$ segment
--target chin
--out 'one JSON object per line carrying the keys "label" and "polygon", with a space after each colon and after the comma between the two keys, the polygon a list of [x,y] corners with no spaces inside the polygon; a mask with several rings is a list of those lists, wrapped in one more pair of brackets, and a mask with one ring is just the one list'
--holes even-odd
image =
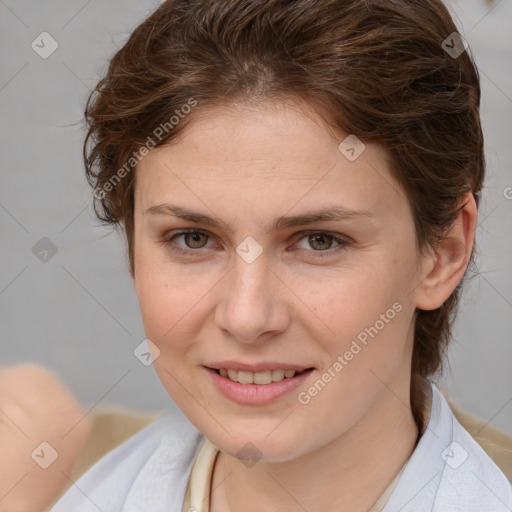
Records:
{"label": "chin", "polygon": [[267,429],[259,429],[256,427],[253,432],[247,429],[240,429],[240,434],[232,429],[228,431],[234,436],[230,438],[229,434],[216,432],[212,435],[205,431],[202,431],[205,435],[219,450],[232,457],[247,462],[248,467],[255,462],[270,462],[274,463],[285,462],[292,460],[304,454],[305,440],[297,439],[284,435],[267,434]]}

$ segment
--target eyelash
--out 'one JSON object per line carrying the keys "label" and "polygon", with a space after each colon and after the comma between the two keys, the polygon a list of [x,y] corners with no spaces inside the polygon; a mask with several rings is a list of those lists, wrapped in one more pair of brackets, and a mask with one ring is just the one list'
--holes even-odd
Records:
{"label": "eyelash", "polygon": [[[302,236],[294,243],[297,243],[305,238],[314,234],[328,235],[328,236],[333,238],[333,241],[337,242],[339,245],[333,248],[324,250],[314,250],[308,251],[305,249],[297,249],[300,250],[315,253],[315,257],[328,257],[341,250],[345,250],[350,243],[347,239],[336,236],[336,234],[325,231],[311,231],[301,232]],[[165,248],[184,255],[191,255],[191,253],[197,252],[205,248],[193,249],[184,249],[176,246],[172,246],[171,242],[178,237],[186,234],[197,233],[204,235],[211,239],[210,235],[204,231],[196,229],[186,229],[175,232],[166,233],[162,238],[162,242]]]}

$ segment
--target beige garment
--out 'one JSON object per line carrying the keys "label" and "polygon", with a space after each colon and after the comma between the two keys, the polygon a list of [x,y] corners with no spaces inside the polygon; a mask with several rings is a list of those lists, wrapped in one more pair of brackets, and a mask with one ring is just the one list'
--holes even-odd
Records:
{"label": "beige garment", "polygon": [[189,479],[182,508],[182,512],[209,512],[211,487],[214,466],[219,450],[206,438],[200,450],[192,469]]}

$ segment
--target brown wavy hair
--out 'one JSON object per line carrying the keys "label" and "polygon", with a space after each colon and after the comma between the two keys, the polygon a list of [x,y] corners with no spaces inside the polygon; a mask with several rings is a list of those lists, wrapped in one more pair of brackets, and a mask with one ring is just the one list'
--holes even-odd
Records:
{"label": "brown wavy hair", "polygon": [[[259,100],[299,97],[325,109],[332,116],[326,122],[365,141],[382,143],[393,161],[392,172],[405,191],[412,210],[419,252],[437,244],[460,210],[460,198],[470,190],[478,201],[485,170],[482,129],[479,114],[480,92],[479,75],[469,49],[452,57],[441,44],[458,30],[447,9],[440,0],[260,0],[249,1],[217,0],[169,0],[161,4],[133,33],[109,63],[108,70],[89,97],[84,111],[88,132],[83,146],[87,179],[94,190],[96,215],[104,223],[124,228],[128,249],[130,272],[134,276],[133,240],[135,167],[145,148],[162,145],[176,137],[192,117],[210,106],[237,101],[252,103]],[[462,281],[441,307],[431,311],[417,310],[412,364],[411,403],[417,423],[423,425],[418,377],[426,377],[440,371],[459,300]],[[474,265],[474,249],[469,264]],[[196,107],[185,109],[193,101]]]}

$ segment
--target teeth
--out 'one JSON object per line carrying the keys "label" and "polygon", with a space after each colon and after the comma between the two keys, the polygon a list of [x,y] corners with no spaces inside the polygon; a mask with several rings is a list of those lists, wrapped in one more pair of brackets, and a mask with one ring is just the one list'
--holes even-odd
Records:
{"label": "teeth", "polygon": [[272,371],[267,371],[255,373],[254,374],[253,379],[253,383],[256,384],[262,385],[269,384],[272,382]]}
{"label": "teeth", "polygon": [[279,369],[253,373],[248,371],[238,371],[231,369],[220,368],[219,372],[221,376],[229,378],[230,380],[244,384],[253,384],[264,385],[283,380],[285,378],[290,378],[301,372],[297,372],[294,370],[287,370]]}
{"label": "teeth", "polygon": [[252,373],[247,371],[238,371],[238,382],[242,383],[243,384],[252,384],[254,381],[255,374]]}
{"label": "teeth", "polygon": [[271,373],[272,381],[279,381],[283,379],[285,375],[285,371],[283,370],[272,370],[272,375]]}

